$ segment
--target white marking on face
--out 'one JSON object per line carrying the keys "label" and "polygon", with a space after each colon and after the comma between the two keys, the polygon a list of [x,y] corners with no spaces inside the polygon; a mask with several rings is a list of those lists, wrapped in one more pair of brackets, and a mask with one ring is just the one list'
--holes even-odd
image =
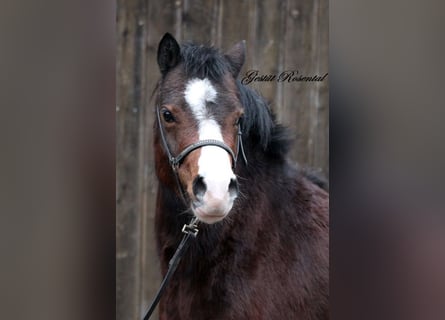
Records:
{"label": "white marking on face", "polygon": [[[213,146],[206,146],[201,149],[201,154],[198,163],[199,169],[197,173],[203,176],[207,186],[207,189],[215,199],[224,199],[228,192],[228,187],[231,179],[235,177],[231,167],[230,159],[227,151],[219,147]],[[219,125],[212,119],[200,121],[199,132],[199,140],[212,139],[224,142],[222,137]]]}
{"label": "white marking on face", "polygon": [[[236,179],[231,167],[229,154],[224,149],[214,146],[205,146],[201,148],[201,153],[198,162],[198,174],[202,176],[207,187],[207,190],[203,198],[203,204],[199,211],[209,214],[227,214],[230,210],[233,204],[233,197],[230,196],[228,189],[231,179]],[[185,91],[185,99],[192,111],[194,116],[198,122],[199,140],[203,140],[212,139],[224,142],[220,127],[216,121],[210,117],[206,109],[207,102],[216,102],[217,93],[214,87],[208,79],[192,79],[187,83]]]}
{"label": "white marking on face", "polygon": [[185,99],[189,106],[190,106],[195,117],[199,121],[204,120],[207,114],[206,109],[206,102],[215,102],[217,94],[215,89],[211,83],[208,79],[192,79],[187,83],[185,91]]}

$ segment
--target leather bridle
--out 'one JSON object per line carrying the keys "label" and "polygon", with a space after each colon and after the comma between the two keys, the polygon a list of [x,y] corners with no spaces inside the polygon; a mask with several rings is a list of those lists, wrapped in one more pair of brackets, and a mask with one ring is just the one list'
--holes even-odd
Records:
{"label": "leather bridle", "polygon": [[173,156],[168,144],[164,131],[160,114],[160,108],[158,104],[156,107],[156,118],[163,147],[167,155],[170,165],[175,176],[176,182],[184,204],[187,205],[186,194],[183,188],[178,175],[178,169],[185,158],[192,152],[197,149],[207,146],[214,146],[222,148],[231,156],[232,162],[232,168],[235,169],[238,157],[240,151],[246,166],[247,164],[247,160],[242,141],[241,120],[238,124],[236,147],[236,155],[231,148],[221,141],[211,139],[201,140],[186,147],[176,156]]}
{"label": "leather bridle", "polygon": [[[211,139],[205,140],[201,140],[186,147],[176,156],[173,155],[170,149],[165,135],[160,116],[160,108],[158,104],[156,107],[156,118],[164,150],[166,153],[177,183],[180,194],[185,205],[188,205],[186,198],[187,196],[179,179],[178,170],[183,160],[192,152],[197,149],[207,146],[214,146],[219,147],[228,152],[232,159],[232,168],[235,169],[238,157],[240,151],[246,166],[247,164],[247,160],[242,141],[241,121],[239,121],[238,126],[236,148],[236,153],[234,153],[232,149],[224,143],[220,141]],[[176,269],[185,251],[190,243],[189,239],[197,237],[198,231],[198,221],[197,217],[193,217],[189,224],[185,224],[182,229],[184,235],[175,253],[169,262],[168,269],[157,293],[143,319],[144,320],[148,320],[158,304],[162,294]]]}

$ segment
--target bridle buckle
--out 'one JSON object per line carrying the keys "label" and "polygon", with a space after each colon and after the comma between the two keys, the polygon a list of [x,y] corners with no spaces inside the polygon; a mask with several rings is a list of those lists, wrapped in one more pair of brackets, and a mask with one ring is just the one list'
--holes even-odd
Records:
{"label": "bridle buckle", "polygon": [[173,171],[176,172],[177,172],[177,171],[179,167],[179,163],[176,159],[175,157],[171,157],[169,160],[171,166]]}
{"label": "bridle buckle", "polygon": [[194,221],[189,224],[184,224],[182,231],[183,233],[193,235],[191,236],[196,237],[199,231],[199,230],[195,222]]}

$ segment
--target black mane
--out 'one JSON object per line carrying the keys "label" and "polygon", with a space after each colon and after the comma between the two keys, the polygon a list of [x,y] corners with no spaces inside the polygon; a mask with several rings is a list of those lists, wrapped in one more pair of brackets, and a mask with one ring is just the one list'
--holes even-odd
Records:
{"label": "black mane", "polygon": [[292,140],[289,130],[285,127],[277,123],[276,118],[265,99],[258,93],[252,89],[243,85],[237,79],[237,86],[240,93],[240,99],[245,111],[242,124],[244,140],[245,144],[260,147],[262,152],[269,156],[282,159],[286,156],[290,148]]}

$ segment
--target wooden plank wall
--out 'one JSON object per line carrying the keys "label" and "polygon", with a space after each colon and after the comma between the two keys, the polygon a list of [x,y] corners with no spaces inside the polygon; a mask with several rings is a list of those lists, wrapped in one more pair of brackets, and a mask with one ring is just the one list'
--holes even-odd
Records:
{"label": "wooden plank wall", "polygon": [[[241,39],[247,40],[247,61],[241,75],[250,69],[256,69],[263,73],[278,73],[284,70],[298,70],[303,73],[322,74],[328,72],[328,0],[149,0],[117,0],[117,154],[116,181],[117,203],[116,231],[117,239],[116,304],[117,320],[139,320],[160,282],[159,265],[155,250],[153,230],[156,183],[151,152],[152,137],[153,105],[150,97],[159,75],[156,60],[157,43],[165,32],[170,32],[180,41],[189,40],[214,45],[226,50]],[[270,102],[280,121],[289,126],[297,138],[291,157],[301,164],[321,169],[328,176],[328,79],[323,82],[309,83],[302,82],[286,83],[266,82],[251,85],[262,93]]]}

